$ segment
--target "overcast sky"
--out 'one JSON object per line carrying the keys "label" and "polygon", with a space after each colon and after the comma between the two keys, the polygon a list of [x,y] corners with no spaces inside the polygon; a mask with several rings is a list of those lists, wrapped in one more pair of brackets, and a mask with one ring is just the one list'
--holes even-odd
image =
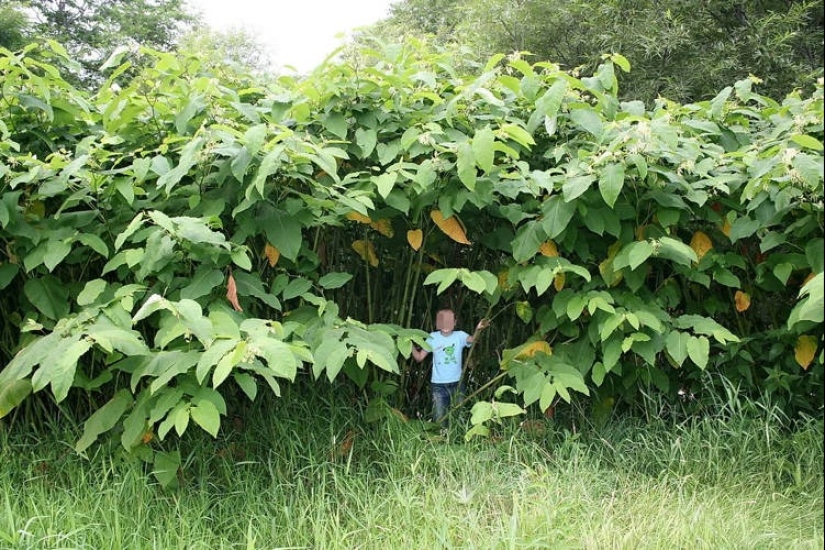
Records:
{"label": "overcast sky", "polygon": [[342,39],[335,36],[349,33],[355,28],[373,23],[389,15],[389,6],[394,0],[187,0],[190,6],[203,14],[206,23],[216,30],[244,30],[255,36],[270,51],[273,63],[278,67],[293,65],[301,72],[309,71],[319,64],[331,51],[342,44]]}

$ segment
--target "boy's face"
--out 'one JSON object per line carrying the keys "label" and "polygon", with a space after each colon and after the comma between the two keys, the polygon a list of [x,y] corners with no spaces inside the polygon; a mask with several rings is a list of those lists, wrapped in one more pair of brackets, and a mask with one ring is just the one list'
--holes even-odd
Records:
{"label": "boy's face", "polygon": [[455,314],[450,310],[440,310],[436,316],[436,326],[437,330],[444,332],[450,332],[454,330],[455,326]]}

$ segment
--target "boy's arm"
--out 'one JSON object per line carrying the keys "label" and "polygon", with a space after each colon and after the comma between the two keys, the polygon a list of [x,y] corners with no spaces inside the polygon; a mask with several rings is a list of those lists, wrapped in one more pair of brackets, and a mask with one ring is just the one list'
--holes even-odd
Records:
{"label": "boy's arm", "polygon": [[477,325],[474,333],[467,338],[467,344],[469,345],[473,343],[477,334],[482,330],[488,326],[489,326],[489,321],[486,319],[481,319]]}
{"label": "boy's arm", "polygon": [[429,353],[428,351],[418,346],[413,346],[412,355],[415,360],[420,363],[426,358]]}

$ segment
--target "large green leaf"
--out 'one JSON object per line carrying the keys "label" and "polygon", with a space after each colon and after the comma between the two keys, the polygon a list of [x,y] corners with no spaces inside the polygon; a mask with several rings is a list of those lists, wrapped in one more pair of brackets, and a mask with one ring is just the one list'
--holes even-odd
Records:
{"label": "large green leaf", "polygon": [[180,296],[185,299],[196,299],[211,293],[213,289],[222,284],[224,280],[224,276],[221,271],[210,264],[202,264],[195,272],[188,285],[181,289]]}
{"label": "large green leaf", "polygon": [[300,363],[293,353],[292,349],[287,343],[271,337],[256,337],[250,339],[250,343],[256,350],[256,354],[264,359],[269,367],[276,375],[293,381],[297,373],[297,369]]}
{"label": "large green leaf", "polygon": [[201,354],[197,364],[195,375],[198,383],[203,383],[210,370],[218,364],[228,352],[236,348],[239,343],[239,339],[234,338],[230,339],[222,339],[216,340]]}
{"label": "large green leaf", "polygon": [[536,221],[530,221],[521,226],[511,244],[513,251],[513,257],[518,262],[523,262],[533,257],[538,251],[542,243],[547,239],[547,235],[540,222]]}
{"label": "large green leaf", "polygon": [[613,263],[614,269],[618,270],[628,266],[633,271],[648,259],[654,252],[654,245],[648,241],[634,241],[622,249],[615,257]]}
{"label": "large green leaf", "polygon": [[333,273],[329,273],[321,277],[318,282],[320,286],[326,289],[335,289],[343,286],[352,279],[353,275],[345,272],[335,272]]}
{"label": "large green leaf", "polygon": [[698,261],[695,251],[689,246],[680,241],[670,237],[661,237],[658,241],[658,246],[655,246],[655,252],[656,256],[667,259],[686,266],[690,266],[692,262]]}
{"label": "large green leaf", "polygon": [[[553,119],[558,113],[561,106],[568,87],[567,81],[562,78],[557,78],[547,91],[536,101],[536,109],[529,119],[527,126],[527,131],[533,133],[542,121],[549,119]],[[547,133],[552,135],[552,131]]]}
{"label": "large green leaf", "polygon": [[370,179],[374,184],[380,196],[386,199],[392,190],[398,178],[398,172],[389,172],[376,176],[372,176]]}
{"label": "large green leaf", "polygon": [[494,161],[494,144],[495,138],[493,132],[488,126],[475,133],[472,142],[472,152],[474,156],[476,164],[486,173],[492,169]]}
{"label": "large green leaf", "polygon": [[284,211],[275,209],[261,219],[260,222],[266,234],[268,241],[277,248],[281,255],[288,259],[292,260],[296,259],[302,243],[301,224],[297,221],[295,217]]}
{"label": "large green leaf", "polygon": [[624,165],[617,163],[610,163],[603,168],[600,173],[599,184],[599,190],[605,202],[612,209],[623,188],[624,184]]}
{"label": "large green leaf", "polygon": [[709,358],[709,342],[707,338],[703,336],[699,337],[690,336],[688,340],[686,347],[688,355],[693,362],[702,370],[706,368]]}
{"label": "large green leaf", "polygon": [[423,285],[429,285],[438,283],[437,294],[441,294],[445,290],[454,282],[458,279],[460,272],[458,269],[452,268],[447,269],[442,269],[434,271],[428,275],[424,281]]}
{"label": "large green leaf", "polygon": [[15,278],[19,271],[19,265],[10,263],[6,263],[1,265],[0,266],[0,290],[2,290],[8,286]]}
{"label": "large green leaf", "polygon": [[32,391],[32,385],[29,379],[16,379],[0,384],[0,418],[5,417],[9,412],[20,404]]}
{"label": "large green leaf", "polygon": [[352,355],[352,350],[347,347],[345,343],[334,338],[325,338],[318,348],[314,352],[313,373],[317,379],[324,369],[330,382],[335,379],[343,366],[346,359]]}
{"label": "large green leaf", "polygon": [[598,141],[600,141],[604,133],[604,129],[601,117],[596,111],[590,108],[578,108],[580,109],[575,109],[570,112],[570,118],[575,124],[593,136]]}
{"label": "large green leaf", "polygon": [[566,202],[571,202],[587,191],[596,179],[594,175],[590,174],[585,175],[579,175],[566,178],[562,188],[564,198]]}
{"label": "large green leaf", "polygon": [[189,412],[192,419],[202,428],[213,437],[217,437],[218,431],[220,427],[220,414],[214,404],[209,401],[204,401],[192,407]]}
{"label": "large green leaf", "polygon": [[377,132],[373,129],[357,128],[355,132],[356,143],[361,150],[361,158],[364,159],[370,156],[374,149],[377,143]]}
{"label": "large green leaf", "polygon": [[458,145],[456,167],[457,165],[457,174],[461,182],[472,192],[475,188],[477,177],[476,161],[473,149],[470,143],[465,142]]}
{"label": "large green leaf", "polygon": [[674,330],[669,333],[666,340],[666,349],[671,358],[681,367],[688,354],[688,342],[691,337],[686,333]]}
{"label": "large green leaf", "polygon": [[792,329],[799,323],[808,322],[819,323],[823,323],[823,310],[825,310],[825,292],[823,292],[823,272],[820,272],[804,285],[800,292],[801,300],[794,307],[790,313],[787,324],[788,328]]}
{"label": "large green leaf", "polygon": [[146,354],[149,350],[142,338],[140,333],[134,330],[116,325],[110,321],[105,316],[101,316],[94,324],[88,327],[86,331],[89,338],[108,353],[118,351],[128,356]]}
{"label": "large green leaf", "polygon": [[546,234],[546,238],[550,239],[554,239],[560,235],[566,229],[576,211],[576,207],[575,203],[568,203],[560,195],[553,195],[545,201],[542,210],[544,217],[541,223],[542,228]]}
{"label": "large green leaf", "polygon": [[80,439],[75,446],[77,452],[82,452],[94,443],[99,436],[115,427],[126,410],[133,402],[132,394],[126,388],[120,390],[105,404],[92,414],[84,424],[84,431]]}
{"label": "large green leaf", "polygon": [[348,126],[345,118],[341,113],[335,112],[329,112],[323,119],[323,123],[326,129],[340,139],[346,139]]}
{"label": "large green leaf", "polygon": [[150,275],[156,275],[176,259],[175,246],[175,240],[160,229],[153,232],[147,240],[144,256],[136,273],[138,280],[142,281]]}
{"label": "large green leaf", "polygon": [[24,294],[34,307],[38,309],[43,315],[52,320],[57,320],[68,315],[69,311],[68,290],[64,284],[58,279],[51,275],[46,275],[39,278],[28,279],[24,285]]}
{"label": "large green leaf", "polygon": [[177,477],[181,464],[181,457],[179,451],[159,451],[155,453],[152,473],[156,478],[162,487],[167,487],[175,485],[177,481]]}

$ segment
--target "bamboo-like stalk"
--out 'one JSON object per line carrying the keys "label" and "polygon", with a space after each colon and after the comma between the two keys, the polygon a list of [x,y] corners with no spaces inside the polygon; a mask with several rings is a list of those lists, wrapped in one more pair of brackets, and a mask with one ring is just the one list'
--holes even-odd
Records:
{"label": "bamboo-like stalk", "polygon": [[369,253],[369,243],[367,231],[365,227],[364,232],[364,263],[366,282],[365,284],[367,296],[367,316],[369,324],[373,324],[373,309],[372,296],[370,272]]}

